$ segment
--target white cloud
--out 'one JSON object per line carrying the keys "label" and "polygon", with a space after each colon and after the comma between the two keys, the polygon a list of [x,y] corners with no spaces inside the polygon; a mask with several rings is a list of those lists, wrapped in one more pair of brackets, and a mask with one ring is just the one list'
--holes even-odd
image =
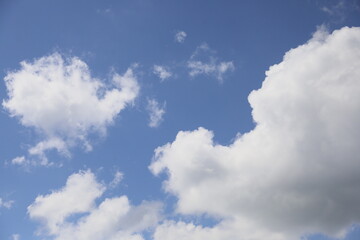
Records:
{"label": "white cloud", "polygon": [[[219,61],[217,57],[214,56],[214,50],[213,52],[205,42],[197,48],[190,58],[187,63],[187,67],[189,68],[189,75],[192,77],[203,74],[217,78],[221,82],[223,81],[223,77],[227,72],[234,71],[235,67],[232,61],[223,62],[225,61]],[[203,54],[205,57],[206,61],[200,59]]]}
{"label": "white cloud", "polygon": [[175,41],[179,43],[183,43],[185,40],[185,39],[187,36],[186,32],[182,31],[178,31],[175,35]]}
{"label": "white cloud", "polygon": [[321,27],[307,43],[287,52],[282,62],[271,67],[266,73],[266,77],[260,89],[251,93],[249,98],[256,127],[251,131],[238,137],[233,143],[227,146],[214,143],[212,132],[202,128],[192,131],[180,131],[174,141],[156,149],[154,160],[149,169],[156,175],[166,171],[168,179],[164,183],[165,190],[173,194],[178,198],[177,213],[194,215],[205,214],[219,219],[220,223],[210,228],[179,222],[166,222],[158,227],[155,233],[155,240],[175,239],[220,239],[224,240],[241,239],[260,240],[264,239],[283,240],[299,239],[301,235],[318,232],[334,236],[342,236],[351,225],[360,222],[360,210],[357,205],[360,200],[359,183],[360,158],[359,145],[360,133],[358,125],[360,121],[360,28],[343,28],[330,34],[323,32]]}
{"label": "white cloud", "polygon": [[165,113],[165,104],[162,104],[162,106],[154,99],[148,99],[147,111],[148,109],[150,119],[149,120],[149,126],[154,128],[159,126],[163,120],[163,116]]}
{"label": "white cloud", "polygon": [[161,80],[162,81],[163,81],[172,76],[172,74],[168,69],[167,67],[158,65],[154,65],[153,69],[153,73],[158,76]]}
{"label": "white cloud", "polygon": [[42,224],[42,228],[38,234],[51,237],[51,239],[62,240],[72,239],[77,240],[98,240],[105,239],[116,240],[120,239],[133,240],[142,240],[141,232],[146,229],[156,224],[160,219],[160,214],[161,204],[157,202],[144,202],[138,206],[131,205],[127,197],[123,196],[111,198],[107,198],[97,205],[95,201],[106,191],[105,186],[97,181],[94,174],[90,171],[83,171],[72,175],[68,179],[66,185],[61,189],[44,196],[40,195],[35,200],[28,208],[28,212],[31,219],[38,220]]}
{"label": "white cloud", "polygon": [[44,153],[49,150],[54,149],[66,156],[70,156],[69,148],[80,145],[88,152],[92,149],[91,142],[88,136],[93,133],[105,135],[107,127],[112,124],[117,115],[128,105],[132,103],[138,94],[139,86],[131,67],[122,75],[114,73],[112,77],[113,88],[106,86],[98,79],[91,76],[90,70],[86,63],[76,57],[66,59],[57,53],[37,59],[33,63],[22,61],[20,69],[9,73],[4,78],[9,98],[3,101],[3,106],[12,117],[17,117],[23,126],[34,128],[42,139],[39,143],[29,149],[29,155],[35,155],[39,156],[43,165],[49,164]]}
{"label": "white cloud", "polygon": [[10,209],[12,206],[14,202],[14,201],[11,200],[7,201],[6,201],[1,198],[0,199],[0,208],[5,208]]}
{"label": "white cloud", "polygon": [[20,157],[15,157],[15,158],[11,160],[11,163],[15,165],[25,165],[26,163],[26,158],[23,156],[18,156]]}
{"label": "white cloud", "polygon": [[116,171],[114,175],[114,177],[112,181],[110,182],[109,187],[111,188],[115,188],[122,180],[124,176],[124,174],[122,172],[118,171]]}
{"label": "white cloud", "polygon": [[224,62],[216,63],[215,60],[211,60],[209,63],[205,63],[201,61],[189,61],[188,64],[188,68],[190,68],[190,73],[189,71],[190,76],[194,77],[194,76],[202,74],[210,75],[214,75],[219,81],[223,81],[223,75],[228,71],[232,71],[234,70],[234,66],[232,62]]}
{"label": "white cloud", "polygon": [[53,192],[45,196],[41,195],[36,198],[34,203],[28,207],[28,211],[31,218],[40,220],[45,223],[47,229],[50,234],[56,234],[63,225],[65,220],[71,215],[78,213],[85,213],[93,209],[95,204],[95,200],[102,195],[105,190],[104,186],[97,182],[93,173],[89,171],[86,171],[71,175],[67,180],[66,184],[62,189]]}
{"label": "white cloud", "polygon": [[[10,164],[19,166],[28,171],[30,168],[30,167],[39,165],[44,166],[53,166],[54,164],[53,162],[49,162],[44,153],[42,153],[40,157],[35,159],[31,159],[27,158],[24,156],[19,156],[14,158],[10,161],[6,161],[6,164]],[[57,165],[60,166],[61,166],[61,164]]]}

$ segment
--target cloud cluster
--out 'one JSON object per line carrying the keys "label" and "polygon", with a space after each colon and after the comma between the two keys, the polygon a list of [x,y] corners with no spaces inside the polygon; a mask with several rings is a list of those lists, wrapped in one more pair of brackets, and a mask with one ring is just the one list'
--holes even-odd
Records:
{"label": "cloud cluster", "polygon": [[147,109],[149,113],[149,123],[148,125],[153,128],[158,127],[161,123],[163,120],[163,116],[165,113],[165,104],[162,104],[162,106],[154,99],[148,99]]}
{"label": "cloud cluster", "polygon": [[172,76],[172,74],[168,69],[167,67],[159,65],[154,65],[153,69],[153,73],[159,77],[160,78],[162,82],[168,78]]}
{"label": "cloud cluster", "polygon": [[179,43],[183,43],[185,40],[185,39],[187,36],[186,32],[182,31],[178,31],[175,35],[175,41]]}
{"label": "cloud cluster", "polygon": [[107,198],[97,205],[96,200],[104,194],[106,187],[97,181],[95,175],[90,171],[82,171],[69,176],[64,187],[45,196],[41,195],[37,197],[33,203],[28,208],[28,213],[31,219],[40,221],[42,228],[40,228],[38,234],[48,236],[56,240],[69,240],[67,239],[81,240],[85,239],[90,240],[108,239],[111,240],[143,240],[141,232],[155,225],[160,219],[160,214],[161,204],[157,202],[144,202],[137,206],[131,205],[127,197],[123,196],[111,198]]}
{"label": "cloud cluster", "polygon": [[307,43],[291,50],[286,53],[281,63],[271,66],[260,89],[252,92],[249,96],[249,101],[253,110],[252,114],[256,127],[251,131],[237,137],[232,144],[225,146],[214,143],[212,132],[203,128],[192,131],[180,131],[174,141],[156,149],[154,159],[150,167],[151,171],[157,175],[163,172],[167,173],[167,179],[164,183],[165,190],[178,198],[177,212],[181,214],[198,215],[205,214],[217,219],[221,222],[213,227],[197,226],[191,223],[177,222],[166,222],[158,227],[154,235],[155,240],[176,239],[220,239],[224,240],[241,239],[260,240],[264,239],[281,240],[297,239],[304,234],[319,232],[334,236],[342,236],[350,225],[360,222],[360,210],[358,206],[360,199],[360,154],[359,150],[360,140],[359,122],[360,118],[360,28],[350,28],[346,27],[329,34],[321,27]]}
{"label": "cloud cluster", "polygon": [[[189,75],[192,77],[203,74],[217,78],[221,83],[223,80],[223,75],[230,71],[234,71],[235,68],[233,62],[229,61],[228,62],[220,61],[212,54],[213,52],[208,45],[204,43],[197,48],[190,58],[187,63],[187,67],[189,68]],[[202,60],[202,55],[206,55],[206,60]]]}
{"label": "cloud cluster", "polygon": [[[29,149],[29,154],[39,156],[43,165],[49,164],[44,153],[48,150],[55,149],[66,156],[70,155],[69,148],[80,144],[87,151],[92,149],[91,142],[89,138],[89,134],[95,134],[105,135],[107,127],[112,124],[116,116],[137,97],[139,90],[139,85],[131,67],[122,75],[114,73],[111,80],[112,87],[107,86],[98,79],[91,76],[90,70],[86,63],[76,57],[65,58],[58,53],[54,54],[37,59],[33,62],[21,62],[21,68],[8,73],[4,79],[6,85],[8,97],[2,104],[12,117],[17,117],[23,126],[34,128],[39,134],[41,141]],[[17,163],[26,162],[24,158],[20,157],[13,161]]]}

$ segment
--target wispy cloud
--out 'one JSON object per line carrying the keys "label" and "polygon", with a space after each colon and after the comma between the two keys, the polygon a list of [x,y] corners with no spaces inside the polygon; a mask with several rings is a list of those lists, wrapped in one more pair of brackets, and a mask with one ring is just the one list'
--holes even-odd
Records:
{"label": "wispy cloud", "polygon": [[[205,42],[197,48],[190,58],[187,63],[187,67],[189,68],[189,75],[192,77],[203,74],[214,77],[222,83],[224,76],[227,72],[234,71],[235,67],[232,61],[220,61],[215,55],[215,51],[211,50],[209,46]],[[204,59],[206,60],[199,60]]]}
{"label": "wispy cloud", "polygon": [[154,99],[148,99],[147,105],[147,109],[149,113],[149,121],[148,125],[153,128],[155,128],[159,126],[163,120],[163,116],[165,113],[165,103],[161,105]]}
{"label": "wispy cloud", "polygon": [[161,80],[162,81],[166,80],[166,79],[171,77],[172,75],[172,74],[168,68],[164,66],[158,65],[154,65],[153,69],[153,73],[158,76]]}
{"label": "wispy cloud", "polygon": [[185,40],[187,36],[186,32],[182,31],[178,31],[175,35],[175,41],[179,43],[183,43]]}
{"label": "wispy cloud", "polygon": [[114,188],[119,185],[119,184],[122,180],[124,176],[124,174],[122,172],[118,171],[116,171],[114,175],[114,177],[112,181],[110,182],[109,186],[110,188]]}
{"label": "wispy cloud", "polygon": [[6,201],[1,198],[0,199],[0,208],[5,208],[10,209],[12,206],[14,202],[15,201],[11,200]]}
{"label": "wispy cloud", "polygon": [[355,0],[348,0],[350,1],[342,0],[336,0],[334,4],[321,7],[320,10],[326,13],[331,17],[332,17],[333,21],[338,22],[344,22],[349,12],[353,11],[357,11],[358,14],[360,10],[360,2]]}

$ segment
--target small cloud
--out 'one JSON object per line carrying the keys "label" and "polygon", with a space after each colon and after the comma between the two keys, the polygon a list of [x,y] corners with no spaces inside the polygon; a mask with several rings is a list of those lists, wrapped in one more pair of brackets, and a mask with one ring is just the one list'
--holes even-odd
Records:
{"label": "small cloud", "polygon": [[14,158],[10,161],[7,161],[6,164],[10,164],[22,167],[27,171],[31,168],[29,167],[40,166],[48,167],[55,166],[60,167],[63,165],[60,163],[56,164],[53,162],[48,161],[48,159],[43,151],[41,154],[32,156],[31,152],[30,150],[34,149],[36,146],[34,147],[29,149],[29,152],[30,152],[28,157],[23,156],[19,156]]}
{"label": "small cloud", "polygon": [[163,120],[163,116],[165,113],[165,103],[160,106],[158,102],[154,99],[149,99],[148,102],[147,108],[150,117],[148,125],[153,128],[154,128],[158,127]]}
{"label": "small cloud", "polygon": [[210,47],[205,43],[198,46],[192,55],[187,63],[187,67],[189,68],[189,75],[192,77],[203,74],[217,78],[221,83],[223,80],[224,74],[231,71],[234,71],[235,67],[232,61],[220,61],[215,55],[216,52],[210,49]]}
{"label": "small cloud", "polygon": [[11,160],[11,164],[16,165],[26,165],[28,161],[27,160],[24,156],[20,156],[18,157],[17,157]]}
{"label": "small cloud", "polygon": [[154,65],[153,69],[153,73],[158,76],[161,80],[161,82],[162,82],[168,78],[172,76],[172,74],[168,69],[167,67],[158,65]]}
{"label": "small cloud", "polygon": [[325,6],[321,8],[322,11],[331,15],[335,14],[334,13],[333,10],[328,7]]}
{"label": "small cloud", "polygon": [[185,40],[185,39],[187,36],[186,32],[182,31],[178,31],[175,35],[175,41],[179,43],[183,43]]}
{"label": "small cloud", "polygon": [[6,201],[1,198],[0,199],[0,208],[5,208],[10,209],[12,206],[14,202],[13,200]]}
{"label": "small cloud", "polygon": [[110,188],[114,188],[122,181],[124,174],[122,172],[118,171],[116,171],[114,175],[114,177],[112,181],[110,182],[109,186]]}
{"label": "small cloud", "polygon": [[28,151],[30,155],[37,156],[39,157],[39,164],[43,166],[51,165],[48,160],[45,154],[46,151],[53,149],[57,150],[60,154],[69,158],[71,156],[67,146],[65,142],[59,138],[51,138],[46,140],[45,140],[38,143],[34,146],[29,149]]}

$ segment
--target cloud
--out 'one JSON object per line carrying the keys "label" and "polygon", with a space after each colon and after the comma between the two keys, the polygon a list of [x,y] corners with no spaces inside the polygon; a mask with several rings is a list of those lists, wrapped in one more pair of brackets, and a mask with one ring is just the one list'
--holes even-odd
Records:
{"label": "cloud", "polygon": [[172,74],[165,66],[155,65],[154,65],[153,69],[153,73],[158,76],[161,80],[162,82],[168,78],[172,76]]}
{"label": "cloud", "polygon": [[17,157],[11,160],[11,163],[15,165],[22,165],[26,164],[26,158],[24,156],[20,156],[18,157]]}
{"label": "cloud", "polygon": [[204,240],[202,239],[211,240],[255,240],[259,239],[264,240],[279,240],[277,239],[289,240],[281,233],[276,233],[263,229],[260,231],[256,226],[249,224],[249,222],[235,218],[230,220],[225,220],[213,227],[204,227],[200,225],[196,225],[192,223],[187,223],[183,221],[166,221],[157,227],[154,233],[154,239],[157,240],[173,239],[176,240]]}
{"label": "cloud", "polygon": [[28,213],[31,219],[39,221],[42,227],[37,235],[45,235],[57,240],[65,240],[69,239],[80,240],[84,239],[91,240],[109,239],[112,240],[124,239],[129,240],[142,240],[141,232],[154,225],[160,220],[160,214],[161,204],[157,202],[144,202],[137,206],[132,206],[126,196],[107,198],[97,205],[96,200],[103,195],[106,189],[104,185],[98,182],[94,174],[90,170],[72,174],[68,179],[64,187],[45,196],[39,195],[35,200],[28,208]]}
{"label": "cloud", "polygon": [[182,31],[178,31],[175,35],[175,41],[179,43],[183,43],[185,40],[185,39],[187,36],[186,32]]}
{"label": "cloud", "polygon": [[359,183],[360,158],[359,145],[360,133],[358,125],[360,121],[360,28],[350,28],[346,27],[329,34],[321,27],[307,43],[291,50],[286,53],[281,63],[271,66],[260,89],[252,92],[248,97],[252,110],[252,114],[256,127],[251,131],[239,136],[229,145],[219,145],[214,142],[212,132],[203,128],[192,131],[180,131],[173,142],[157,148],[150,169],[155,175],[165,172],[167,176],[164,186],[165,190],[178,198],[176,212],[187,215],[207,215],[217,219],[221,222],[213,227],[197,226],[191,223],[177,222],[166,222],[158,227],[154,235],[156,240],[161,240],[171,238],[176,240],[183,239],[247,239],[260,240],[265,239],[282,240],[299,239],[301,235],[319,232],[334,236],[342,236],[351,225],[360,222],[360,212],[358,205],[360,198]]}
{"label": "cloud", "polygon": [[0,208],[5,208],[10,209],[12,206],[14,202],[14,201],[11,200],[7,201],[6,201],[1,198],[0,199]]}
{"label": "cloud", "polygon": [[[225,62],[223,61],[219,61],[217,57],[216,58],[214,53],[205,42],[197,48],[190,58],[187,63],[187,67],[189,68],[189,75],[192,77],[203,74],[217,78],[221,82],[223,81],[223,77],[227,72],[234,71],[235,67],[232,61]],[[199,59],[205,56],[206,61]]]}
{"label": "cloud", "polygon": [[122,180],[124,176],[124,174],[122,172],[118,171],[116,171],[114,175],[114,177],[112,181],[110,182],[109,186],[110,188],[114,188],[119,185],[119,184]]}
{"label": "cloud", "polygon": [[139,92],[139,85],[135,76],[133,68],[129,68],[122,76],[114,72],[111,81],[112,86],[107,86],[98,79],[91,76],[90,70],[86,63],[76,57],[66,58],[57,53],[37,59],[32,62],[20,62],[21,68],[12,72],[8,72],[4,79],[6,85],[8,97],[2,104],[12,117],[17,117],[23,126],[34,128],[42,140],[28,151],[29,156],[37,156],[41,159],[40,164],[44,165],[48,164],[45,152],[54,149],[66,156],[70,156],[70,148],[79,145],[86,151],[90,151],[92,147],[89,135],[94,133],[104,136],[108,126],[112,124],[117,115],[127,106],[133,103]]}
{"label": "cloud", "polygon": [[159,126],[163,120],[163,116],[165,113],[165,103],[160,106],[158,102],[154,99],[148,99],[147,111],[148,109],[150,119],[149,120],[149,126],[154,128]]}

